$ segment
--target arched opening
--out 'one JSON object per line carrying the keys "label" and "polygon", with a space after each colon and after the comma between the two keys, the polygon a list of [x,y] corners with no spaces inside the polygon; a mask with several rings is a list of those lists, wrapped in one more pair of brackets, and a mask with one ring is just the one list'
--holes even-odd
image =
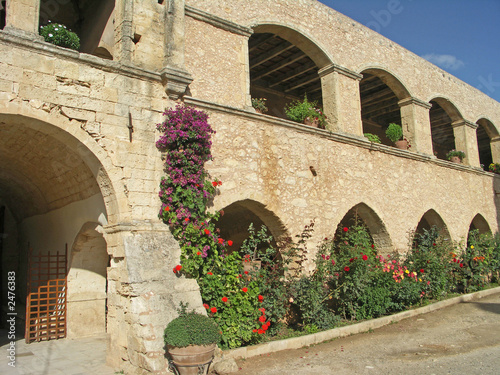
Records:
{"label": "arched opening", "polygon": [[321,108],[323,99],[320,78],[318,74],[318,70],[330,63],[325,54],[310,40],[298,32],[287,27],[275,25],[259,25],[254,28],[254,33],[249,39],[250,91],[252,98],[265,98],[268,109],[267,114],[277,117],[286,118],[284,109],[286,105],[295,100],[302,100],[306,94],[307,99],[317,103]]}
{"label": "arched opening", "polygon": [[[5,207],[3,216],[1,266],[3,274],[12,271],[16,273],[16,304],[19,326],[16,333],[23,335],[28,279],[30,275],[29,259],[58,252],[63,253],[66,247],[73,248],[74,273],[68,267],[65,274],[74,280],[73,296],[79,296],[81,302],[84,297],[77,291],[94,290],[86,296],[90,303],[106,304],[103,298],[102,279],[105,285],[107,261],[103,262],[102,257],[107,259],[106,246],[102,235],[87,228],[79,234],[85,222],[94,222],[102,226],[107,224],[107,209],[114,200],[111,185],[102,166],[96,156],[74,136],[57,127],[33,118],[16,115],[0,114],[0,201],[0,206]],[[75,331],[72,337],[89,334],[87,321],[76,319],[66,325],[67,332]],[[70,282],[65,287],[65,298],[72,294]],[[98,273],[100,282],[96,282],[91,273]],[[7,279],[3,277],[2,282],[4,294]],[[97,285],[100,285],[99,298],[95,295]],[[106,188],[106,197],[101,192],[101,186]],[[8,312],[3,309],[2,316]],[[103,317],[101,308],[101,322]]]}
{"label": "arched opening", "polygon": [[114,33],[114,12],[115,0],[84,0],[66,1],[40,0],[40,18],[39,22],[40,26],[45,26],[50,22],[64,25],[77,34],[80,38],[80,51],[108,59],[113,59]]}
{"label": "arched opening", "polygon": [[233,241],[232,249],[239,250],[243,242],[249,236],[248,228],[252,222],[254,227],[258,231],[264,224],[274,239],[273,245],[287,233],[280,219],[273,213],[265,208],[264,204],[251,200],[241,200],[233,203],[223,209],[224,215],[220,217],[217,223],[222,238]]}
{"label": "arched opening", "polygon": [[392,242],[383,222],[377,214],[368,206],[364,203],[359,203],[348,211],[336,228],[350,227],[356,224],[364,224],[368,230],[371,237],[379,253],[384,254],[388,254],[393,250],[392,246]]}
{"label": "arched opening", "polygon": [[480,234],[491,233],[491,230],[489,224],[481,214],[477,214],[472,221],[469,227],[469,232],[475,230],[477,230]]}
{"label": "arched opening", "polygon": [[423,215],[418,224],[415,230],[415,233],[420,234],[424,234],[424,230],[429,231],[433,227],[439,228],[439,236],[444,240],[450,240],[450,235],[446,225],[440,215],[434,210],[430,209]]}
{"label": "arched opening", "polygon": [[67,309],[68,313],[68,338],[90,336],[106,332],[106,307],[107,285],[106,274],[110,259],[106,249],[106,243],[101,233],[102,227],[97,223],[86,223],[82,227],[73,244],[69,257],[69,265],[67,281],[68,287]]}
{"label": "arched opening", "polygon": [[6,25],[6,0],[0,0],[0,30],[4,28]]}
{"label": "arched opening", "polygon": [[477,122],[478,127],[476,131],[477,142],[480,161],[480,163],[483,167],[483,169],[487,171],[489,170],[489,166],[493,161],[491,147],[490,143],[493,138],[497,138],[499,136],[498,132],[493,124],[488,120],[484,118],[480,118]]}
{"label": "arched opening", "polygon": [[435,156],[440,159],[446,160],[446,154],[451,150],[455,149],[455,138],[452,123],[463,118],[460,113],[452,103],[446,99],[442,98],[435,98],[429,102],[432,106],[429,113],[430,119],[433,150]]}
{"label": "arched opening", "polygon": [[367,69],[362,72],[363,77],[360,83],[361,112],[363,129],[363,133],[370,133],[378,136],[383,144],[393,146],[393,144],[386,136],[385,131],[390,123],[402,124],[400,108],[398,102],[403,99],[409,97],[409,93],[399,80],[389,73],[380,69]]}

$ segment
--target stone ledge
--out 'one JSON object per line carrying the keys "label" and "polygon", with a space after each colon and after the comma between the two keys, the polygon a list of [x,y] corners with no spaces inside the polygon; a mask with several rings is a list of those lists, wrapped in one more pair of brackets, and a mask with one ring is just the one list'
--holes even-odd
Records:
{"label": "stone ledge", "polygon": [[364,137],[343,133],[335,133],[330,130],[315,128],[292,121],[263,114],[257,114],[252,109],[248,110],[227,106],[191,97],[185,96],[185,103],[191,105],[211,111],[228,114],[245,118],[251,120],[260,121],[279,126],[288,128],[295,131],[317,135],[335,142],[346,144],[367,149],[371,151],[376,151],[408,159],[430,163],[443,167],[451,168],[465,172],[493,177],[493,172],[487,172],[478,167],[474,167],[439,159],[432,155],[424,154],[405,150],[401,150],[394,147],[370,142]]}
{"label": "stone ledge", "polygon": [[223,351],[222,358],[249,358],[254,356],[276,352],[283,350],[297,349],[330,340],[368,331],[377,328],[412,317],[438,310],[456,304],[481,298],[498,293],[500,293],[500,287],[494,288],[460,296],[438,302],[430,305],[411,310],[401,312],[396,314],[354,324],[349,326],[341,327],[309,335],[282,340],[269,342],[252,346]]}
{"label": "stone ledge", "polygon": [[250,37],[253,33],[252,29],[224,19],[220,17],[211,14],[188,5],[185,5],[185,15],[200,21],[205,22],[215,27],[243,36]]}

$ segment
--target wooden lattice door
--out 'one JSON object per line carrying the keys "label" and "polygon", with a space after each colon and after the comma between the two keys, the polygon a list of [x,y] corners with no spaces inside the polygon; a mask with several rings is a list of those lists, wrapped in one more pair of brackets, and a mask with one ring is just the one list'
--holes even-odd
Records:
{"label": "wooden lattice door", "polygon": [[43,254],[34,255],[31,249],[28,260],[28,288],[26,308],[26,323],[25,340],[27,344],[34,341],[43,341],[62,338],[66,337],[67,295],[67,245],[65,250],[61,255],[58,250],[55,254],[50,252]]}

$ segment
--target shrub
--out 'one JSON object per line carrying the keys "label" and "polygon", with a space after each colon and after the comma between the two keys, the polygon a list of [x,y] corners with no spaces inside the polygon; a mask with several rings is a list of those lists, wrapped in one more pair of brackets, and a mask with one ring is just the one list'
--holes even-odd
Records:
{"label": "shrub", "polygon": [[489,166],[489,171],[494,173],[496,174],[500,174],[500,164],[496,163],[491,163]]}
{"label": "shrub", "polygon": [[371,133],[364,133],[364,137],[368,138],[369,141],[373,143],[377,143],[380,144],[381,142],[380,137],[376,135]]}
{"label": "shrub", "polygon": [[452,157],[459,157],[461,161],[462,160],[464,159],[466,155],[465,154],[463,151],[451,150],[446,154],[446,156],[447,160],[451,160]]}
{"label": "shrub", "polygon": [[397,124],[391,122],[385,132],[388,139],[392,141],[394,143],[403,138],[403,131],[401,126]]}
{"label": "shrub", "polygon": [[296,122],[303,123],[306,118],[308,118],[312,121],[318,119],[319,127],[324,129],[325,125],[326,117],[322,111],[318,108],[316,100],[312,102],[308,101],[307,96],[304,96],[304,98],[302,101],[298,100],[294,101],[285,107],[285,113],[289,119]]}
{"label": "shrub", "polygon": [[49,23],[45,26],[40,26],[40,35],[43,36],[45,41],[55,45],[75,50],[79,50],[80,46],[80,40],[77,34],[71,31],[61,24]]}

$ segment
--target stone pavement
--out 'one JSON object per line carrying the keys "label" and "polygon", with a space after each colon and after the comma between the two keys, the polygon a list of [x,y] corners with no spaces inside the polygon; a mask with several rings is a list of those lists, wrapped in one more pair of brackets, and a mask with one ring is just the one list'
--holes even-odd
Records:
{"label": "stone pavement", "polygon": [[7,330],[0,330],[1,355],[0,364],[0,374],[5,375],[108,375],[117,374],[117,371],[105,365],[105,361],[107,342],[107,335],[98,336],[73,340],[69,339],[55,340],[28,344],[22,339],[16,340],[16,367],[9,366],[7,356],[9,345],[5,344],[7,336]]}

